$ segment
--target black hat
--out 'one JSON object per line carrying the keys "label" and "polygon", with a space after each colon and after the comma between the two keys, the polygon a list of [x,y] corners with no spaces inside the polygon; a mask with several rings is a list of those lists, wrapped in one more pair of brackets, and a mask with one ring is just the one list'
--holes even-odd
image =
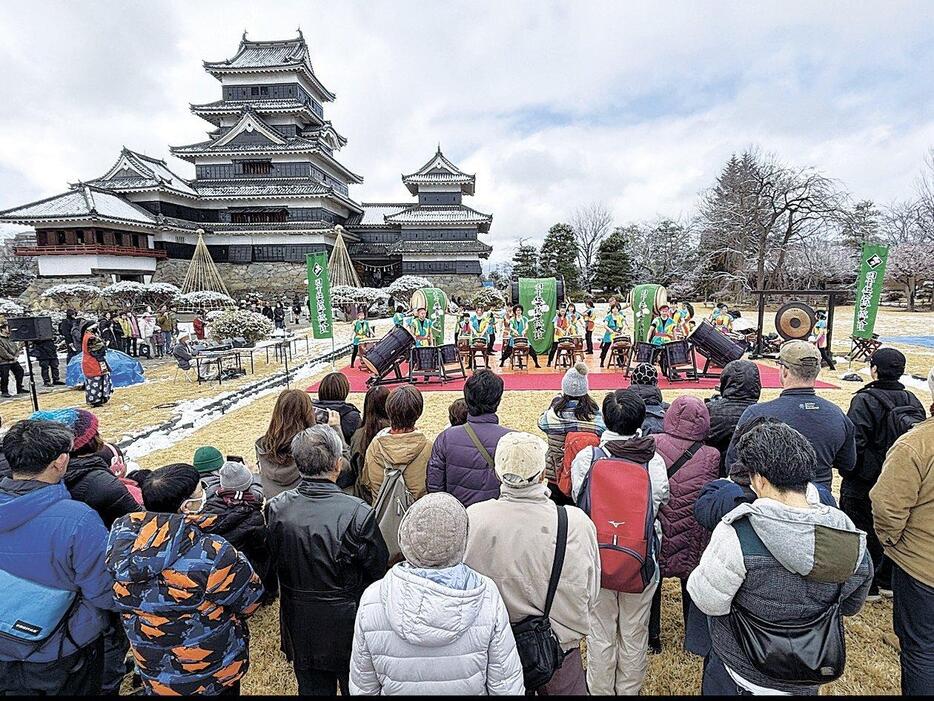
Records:
{"label": "black hat", "polygon": [[876,351],[872,356],[870,362],[870,366],[876,368],[879,379],[897,380],[904,374],[906,365],[906,358],[904,354],[895,348],[883,348]]}

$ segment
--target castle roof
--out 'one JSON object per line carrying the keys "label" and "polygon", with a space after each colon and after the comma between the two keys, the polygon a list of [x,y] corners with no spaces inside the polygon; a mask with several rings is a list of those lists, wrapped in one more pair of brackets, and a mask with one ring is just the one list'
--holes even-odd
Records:
{"label": "castle roof", "polygon": [[475,175],[465,173],[444,156],[439,145],[435,155],[414,173],[402,176],[403,182],[412,194],[417,194],[421,186],[428,185],[443,185],[458,186],[465,195],[473,195],[475,187]]}
{"label": "castle roof", "polygon": [[492,220],[492,215],[482,213],[465,205],[420,205],[416,204],[395,214],[385,215],[385,222],[405,226],[463,226],[476,225],[481,233],[489,232]]}
{"label": "castle roof", "polygon": [[39,223],[46,220],[53,221],[65,219],[96,219],[155,226],[158,222],[155,215],[117,195],[85,184],[79,184],[70,191],[8,210],[0,212],[0,220],[17,223],[28,224]]}
{"label": "castle roof", "polygon": [[196,198],[197,193],[189,182],[169,169],[165,161],[136,152],[123,147],[115,164],[103,176],[87,182],[96,188],[120,192],[135,190],[161,189]]}
{"label": "castle roof", "polygon": [[458,254],[479,254],[483,257],[488,257],[492,251],[492,247],[482,242],[476,240],[456,241],[434,241],[412,240],[401,240],[387,246],[386,253],[390,255],[451,253]]}
{"label": "castle roof", "polygon": [[315,74],[310,59],[310,53],[300,29],[297,38],[285,40],[259,41],[248,40],[245,31],[241,40],[237,53],[232,57],[222,61],[202,62],[206,71],[218,78],[225,74],[259,72],[299,71],[318,90],[323,100],[332,101],[336,96],[323,85]]}

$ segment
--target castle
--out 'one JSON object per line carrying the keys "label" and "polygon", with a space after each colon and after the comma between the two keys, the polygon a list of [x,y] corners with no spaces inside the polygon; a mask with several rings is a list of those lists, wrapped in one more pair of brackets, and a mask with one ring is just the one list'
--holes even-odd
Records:
{"label": "castle", "polygon": [[339,231],[346,241],[352,262],[365,286],[384,286],[403,273],[420,275],[456,295],[480,287],[481,262],[493,249],[479,237],[489,233],[492,217],[463,204],[463,197],[474,195],[475,175],[464,173],[438,149],[425,164],[401,179],[411,198],[390,203],[357,202],[350,191],[364,180],[338,160],[337,154],[347,141],[325,117],[325,105],[336,98],[314,72],[307,44],[300,30],[296,39],[252,42],[244,35],[234,57],[202,65],[221,85],[221,100],[191,106],[192,112],[212,125],[206,141],[169,148],[173,155],[194,165],[194,179],[182,178],[162,160],[123,148],[112,167],[100,177],[72,184],[67,192],[0,212],[0,221],[34,226],[36,243],[17,247],[16,255],[35,256],[43,286],[59,282],[159,281],[180,283],[193,254],[199,229],[233,297],[251,292],[288,295],[304,290],[306,253],[331,250]]}

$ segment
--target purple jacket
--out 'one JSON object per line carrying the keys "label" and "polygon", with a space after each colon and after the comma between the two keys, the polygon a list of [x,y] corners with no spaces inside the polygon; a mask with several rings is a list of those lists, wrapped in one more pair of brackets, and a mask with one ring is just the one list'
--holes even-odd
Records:
{"label": "purple jacket", "polygon": [[[659,516],[664,536],[662,543],[660,562],[662,576],[686,578],[697,566],[708,541],[709,533],[694,518],[694,505],[703,487],[718,476],[720,455],[718,449],[703,445],[670,479],[670,501],[660,509]],[[710,418],[706,405],[696,397],[682,396],[676,399],[666,413],[664,423],[664,433],[655,435],[657,452],[663,457],[667,468],[671,467],[694,442],[706,440],[710,426]]]}
{"label": "purple jacket", "polygon": [[[494,471],[479,452],[463,426],[454,426],[444,430],[435,439],[427,469],[427,492],[449,492],[466,507],[490,499],[498,498],[500,491],[500,483]],[[499,426],[499,418],[494,414],[485,414],[478,416],[468,416],[468,422],[473,428],[481,442],[493,458],[500,437],[513,430]]]}

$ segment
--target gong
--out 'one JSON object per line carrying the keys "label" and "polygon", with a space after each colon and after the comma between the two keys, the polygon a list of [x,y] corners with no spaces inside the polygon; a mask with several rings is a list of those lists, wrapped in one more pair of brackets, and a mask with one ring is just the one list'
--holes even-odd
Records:
{"label": "gong", "polygon": [[795,301],[784,305],[776,312],[775,321],[775,328],[779,335],[786,340],[806,340],[810,335],[816,322],[816,317],[814,309],[805,303]]}

